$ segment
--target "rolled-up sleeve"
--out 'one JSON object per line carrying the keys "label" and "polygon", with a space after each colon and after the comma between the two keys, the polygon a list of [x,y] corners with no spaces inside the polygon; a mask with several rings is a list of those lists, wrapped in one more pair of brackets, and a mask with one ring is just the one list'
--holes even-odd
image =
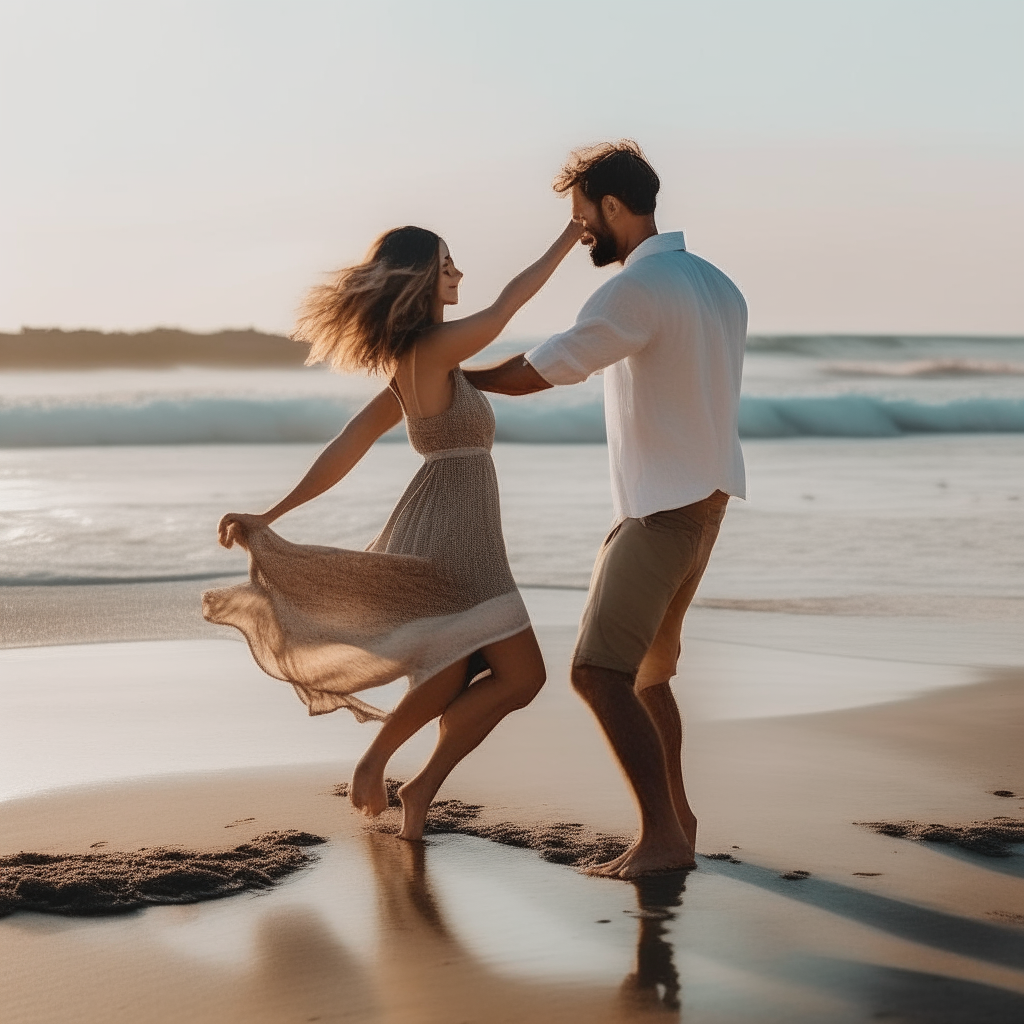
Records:
{"label": "rolled-up sleeve", "polygon": [[575,384],[585,380],[592,374],[641,350],[653,336],[652,304],[646,289],[633,279],[617,277],[603,285],[584,305],[573,327],[550,338],[526,354],[526,359],[547,382],[553,385]]}

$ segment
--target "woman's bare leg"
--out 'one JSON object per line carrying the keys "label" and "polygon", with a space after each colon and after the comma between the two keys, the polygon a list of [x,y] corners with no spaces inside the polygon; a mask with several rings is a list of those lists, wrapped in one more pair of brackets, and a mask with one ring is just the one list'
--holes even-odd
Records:
{"label": "woman's bare leg", "polygon": [[376,816],[388,806],[384,779],[387,763],[398,748],[427,723],[440,716],[466,687],[468,659],[461,659],[406,694],[386,720],[355,767],[350,792],[350,801],[356,809],[367,815]]}
{"label": "woman's bare leg", "polygon": [[439,740],[433,754],[419,773],[399,790],[404,812],[401,838],[413,840],[421,839],[428,808],[441,785],[457,764],[480,743],[507,714],[529,704],[543,686],[546,676],[542,655],[533,630],[529,628],[512,637],[483,648],[484,655],[491,669],[491,675],[472,685],[453,700],[441,716]]}

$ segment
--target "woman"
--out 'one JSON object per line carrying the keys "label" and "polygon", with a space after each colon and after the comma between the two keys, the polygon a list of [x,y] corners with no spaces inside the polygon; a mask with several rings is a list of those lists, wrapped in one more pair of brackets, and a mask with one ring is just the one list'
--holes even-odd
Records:
{"label": "woman", "polygon": [[[488,401],[469,384],[458,366],[495,339],[516,311],[540,289],[583,232],[571,222],[543,256],[509,283],[490,307],[467,318],[443,323],[444,306],[457,304],[461,277],[442,238],[422,228],[402,227],[382,235],[363,264],[339,272],[332,283],[312,289],[304,303],[295,334],[312,345],[307,363],[326,361],[339,371],[360,369],[390,375],[390,382],[328,446],[289,495],[263,515],[226,514],[218,526],[220,544],[229,548],[236,542],[249,551],[250,583],[204,594],[204,616],[211,622],[231,624],[244,632],[256,661],[268,674],[290,682],[313,715],[347,707],[361,720],[376,718],[384,724],[355,768],[350,793],[355,808],[375,816],[388,806],[383,774],[389,759],[423,725],[440,716],[439,743],[424,768],[398,791],[403,805],[402,838],[420,839],[430,802],[449,773],[509,712],[528,705],[545,681],[544,663],[522,599],[510,573],[501,529],[497,483],[490,456],[495,421]],[[411,445],[426,458],[377,538],[365,552],[290,544],[268,528],[276,519],[334,486],[404,414]],[[411,688],[389,715],[352,695],[407,675]]]}

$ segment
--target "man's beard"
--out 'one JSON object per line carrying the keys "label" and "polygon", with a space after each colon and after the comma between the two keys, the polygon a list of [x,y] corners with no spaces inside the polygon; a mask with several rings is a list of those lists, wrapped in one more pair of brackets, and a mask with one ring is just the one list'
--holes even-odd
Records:
{"label": "man's beard", "polygon": [[605,230],[596,230],[591,227],[590,232],[594,239],[594,243],[590,248],[590,256],[594,267],[604,267],[618,260],[618,255],[616,242],[613,236]]}

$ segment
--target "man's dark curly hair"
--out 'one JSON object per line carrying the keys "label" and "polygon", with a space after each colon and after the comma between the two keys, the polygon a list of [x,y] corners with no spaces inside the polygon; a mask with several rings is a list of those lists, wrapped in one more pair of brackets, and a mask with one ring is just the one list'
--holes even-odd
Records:
{"label": "man's dark curly hair", "polygon": [[639,215],[653,214],[660,185],[660,179],[635,141],[625,139],[614,143],[605,143],[573,151],[553,183],[554,190],[562,195],[577,187],[588,200],[598,205],[606,194],[618,198],[632,213]]}

